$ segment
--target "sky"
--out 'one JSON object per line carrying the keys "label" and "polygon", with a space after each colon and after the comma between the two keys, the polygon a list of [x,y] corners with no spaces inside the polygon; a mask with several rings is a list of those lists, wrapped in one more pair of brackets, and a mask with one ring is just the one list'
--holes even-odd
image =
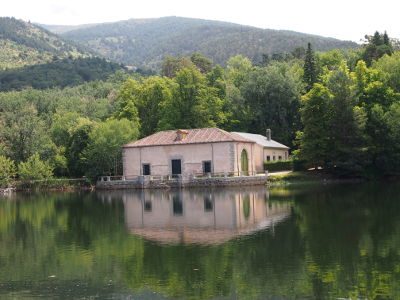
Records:
{"label": "sky", "polygon": [[45,24],[70,25],[119,21],[131,18],[153,18],[167,16],[177,16],[225,21],[263,28],[291,30],[301,32],[314,34],[359,42],[367,34],[371,34],[377,30],[382,32],[386,30],[390,37],[400,38],[400,19],[398,15],[400,3],[396,5],[396,0],[381,0],[377,1],[365,0],[336,0],[332,1],[314,0],[198,0],[95,0],[0,0],[0,16],[11,16],[28,21]]}

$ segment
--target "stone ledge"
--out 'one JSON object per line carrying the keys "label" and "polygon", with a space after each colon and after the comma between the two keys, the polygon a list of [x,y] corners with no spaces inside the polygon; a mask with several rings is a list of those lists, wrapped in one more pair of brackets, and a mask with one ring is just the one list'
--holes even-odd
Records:
{"label": "stone ledge", "polygon": [[197,187],[214,187],[237,186],[246,186],[265,185],[267,182],[267,176],[260,175],[262,176],[251,176],[229,177],[196,178],[188,180],[171,180],[161,181],[139,180],[126,180],[104,181],[98,181],[96,185],[97,189],[150,189],[174,188]]}

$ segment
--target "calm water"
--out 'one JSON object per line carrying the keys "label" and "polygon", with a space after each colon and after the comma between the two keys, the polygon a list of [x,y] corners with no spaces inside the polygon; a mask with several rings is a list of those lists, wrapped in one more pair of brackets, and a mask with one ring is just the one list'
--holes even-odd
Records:
{"label": "calm water", "polygon": [[18,195],[0,200],[0,299],[11,299],[69,299],[73,298],[84,299],[263,299],[400,299],[400,184],[367,184],[265,189],[238,189],[200,190],[178,192],[164,191]]}

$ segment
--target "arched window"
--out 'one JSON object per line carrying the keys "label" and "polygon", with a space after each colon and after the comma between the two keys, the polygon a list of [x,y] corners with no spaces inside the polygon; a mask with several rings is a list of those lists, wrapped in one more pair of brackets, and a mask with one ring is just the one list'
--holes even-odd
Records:
{"label": "arched window", "polygon": [[249,165],[248,159],[248,155],[246,150],[244,148],[241,153],[241,169],[242,175],[248,175],[248,163]]}

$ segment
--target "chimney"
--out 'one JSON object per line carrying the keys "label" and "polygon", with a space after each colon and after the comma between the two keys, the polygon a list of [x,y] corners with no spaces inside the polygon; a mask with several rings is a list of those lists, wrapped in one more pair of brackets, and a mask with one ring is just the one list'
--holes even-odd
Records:
{"label": "chimney", "polygon": [[180,129],[176,131],[177,136],[176,137],[176,141],[183,141],[186,137],[188,133],[188,132],[189,131]]}
{"label": "chimney", "polygon": [[269,142],[271,139],[271,129],[267,129],[266,132],[266,137]]}

